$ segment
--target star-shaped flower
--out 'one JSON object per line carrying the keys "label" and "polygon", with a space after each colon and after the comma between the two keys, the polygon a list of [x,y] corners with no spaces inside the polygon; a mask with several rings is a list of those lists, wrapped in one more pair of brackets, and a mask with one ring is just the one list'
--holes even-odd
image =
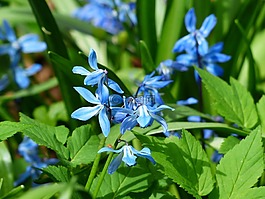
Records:
{"label": "star-shaped flower", "polygon": [[185,50],[188,51],[194,51],[194,47],[195,49],[198,45],[198,51],[201,53],[205,54],[206,51],[207,53],[208,47],[208,43],[205,38],[208,37],[208,36],[216,24],[216,17],[212,14],[205,18],[202,25],[200,29],[196,29],[196,18],[194,8],[191,8],[187,13],[185,17],[185,25],[187,30],[190,34],[187,35],[178,40],[175,44],[173,48],[173,52],[180,52]]}
{"label": "star-shaped flower", "polygon": [[108,114],[109,114],[108,108],[109,106],[108,100],[109,98],[109,93],[108,88],[104,85],[102,85],[102,88],[99,87],[96,92],[96,96],[93,95],[88,89],[81,87],[74,87],[75,90],[88,102],[96,105],[97,106],[89,107],[82,107],[74,111],[71,115],[72,118],[78,119],[84,121],[88,120],[92,117],[98,114],[99,116],[99,123],[102,131],[105,137],[107,137],[110,131],[110,123]]}
{"label": "star-shaped flower", "polygon": [[118,150],[115,150],[109,147],[105,147],[100,149],[98,152],[99,153],[106,152],[110,152],[119,153],[119,154],[110,164],[108,168],[108,173],[111,174],[115,172],[118,168],[120,165],[122,161],[128,166],[133,166],[136,164],[136,160],[137,156],[143,157],[148,159],[154,164],[156,163],[154,159],[152,158],[150,149],[146,147],[139,151],[135,149],[131,146],[126,143],[123,147]]}
{"label": "star-shaped flower", "polygon": [[73,71],[73,73],[82,75],[86,76],[84,80],[84,84],[92,86],[101,84],[105,83],[108,87],[115,91],[119,93],[123,93],[123,92],[119,85],[114,81],[107,77],[108,72],[106,71],[108,70],[99,69],[97,65],[97,57],[95,51],[92,49],[90,49],[90,52],[88,58],[88,62],[90,66],[94,71],[93,72],[89,72],[88,70],[81,66],[75,66],[72,71]]}

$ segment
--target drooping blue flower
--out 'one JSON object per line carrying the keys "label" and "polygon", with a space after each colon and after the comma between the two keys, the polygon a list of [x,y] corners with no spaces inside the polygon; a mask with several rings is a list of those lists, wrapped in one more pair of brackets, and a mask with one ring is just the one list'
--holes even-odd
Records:
{"label": "drooping blue flower", "polygon": [[110,164],[108,168],[108,173],[111,174],[115,172],[118,168],[120,165],[122,161],[128,166],[133,166],[136,164],[136,160],[137,156],[144,157],[142,158],[146,158],[149,160],[154,164],[156,163],[154,159],[152,158],[150,149],[146,147],[139,151],[135,149],[131,146],[126,143],[123,147],[118,150],[115,150],[109,147],[105,147],[100,149],[98,152],[99,153],[106,152],[110,152],[119,153],[119,154]]}
{"label": "drooping blue flower", "polygon": [[132,26],[133,25],[137,24],[137,20],[135,14],[135,8],[134,3],[125,3],[119,0],[110,1],[102,0],[90,0],[89,3],[82,7],[74,11],[73,16],[81,20],[86,21],[91,23],[95,26],[103,29],[111,34],[117,34],[124,29],[122,23],[125,22],[130,22]]}
{"label": "drooping blue flower", "polygon": [[96,96],[93,95],[88,89],[81,87],[74,87],[74,88],[87,102],[97,105],[93,107],[82,107],[74,111],[71,115],[71,117],[83,121],[89,120],[92,117],[98,114],[99,116],[99,123],[102,131],[105,137],[107,137],[110,131],[110,130],[109,109],[108,111],[109,103],[108,101],[109,97],[109,93],[108,88],[104,85],[102,83],[102,87],[101,89],[101,83],[100,86],[97,90],[96,92]]}
{"label": "drooping blue flower", "polygon": [[[14,182],[14,186],[17,186],[21,184],[28,179],[31,178],[34,180],[38,178],[42,172],[41,169],[47,167],[48,165],[52,165],[57,163],[59,159],[54,158],[46,159],[41,159],[39,156],[38,145],[32,140],[28,137],[25,136],[22,142],[19,144],[18,148],[18,152],[25,160],[29,165],[27,167],[25,172],[20,175],[18,179]],[[33,186],[37,185],[33,183]]]}
{"label": "drooping blue flower", "polygon": [[154,70],[150,75],[146,75],[144,79],[139,85],[138,89],[136,93],[136,98],[139,94],[143,93],[143,97],[145,97],[145,98],[151,95],[155,97],[155,103],[158,104],[164,104],[164,103],[158,91],[158,89],[160,89],[166,86],[172,82],[172,80],[163,80],[163,76],[154,76],[155,72]]}
{"label": "drooping blue flower", "polygon": [[[119,93],[123,93],[122,89],[120,87],[116,82],[109,78],[107,76],[108,73],[107,70],[99,69],[97,65],[97,57],[95,51],[92,49],[90,49],[90,52],[88,58],[88,62],[90,66],[94,71],[93,72],[89,72],[88,70],[81,66],[75,66],[72,70],[73,73],[82,75],[86,76],[84,80],[84,84],[92,86],[101,84],[105,83],[108,87],[115,91]],[[102,86],[103,85],[99,86],[102,87]]]}
{"label": "drooping blue flower", "polygon": [[191,8],[187,13],[185,16],[185,25],[187,30],[190,34],[187,35],[178,40],[175,44],[173,48],[173,52],[181,52],[185,50],[188,51],[195,51],[194,48],[198,47],[198,51],[203,54],[205,54],[208,50],[208,43],[205,38],[207,38],[210,33],[216,24],[216,17],[212,14],[205,18],[202,25],[200,29],[196,29],[196,18],[194,8]]}
{"label": "drooping blue flower", "polygon": [[157,73],[163,77],[162,80],[169,80],[171,79],[171,75],[175,72],[173,71],[181,71],[181,72],[189,70],[187,69],[189,68],[181,64],[176,61],[175,61],[168,59],[169,60],[162,61],[158,66],[156,69]]}
{"label": "drooping blue flower", "polygon": [[10,56],[10,61],[13,62],[13,60],[20,60],[21,53],[35,53],[42,52],[46,50],[47,46],[45,42],[39,41],[39,36],[36,34],[28,34],[23,36],[19,38],[17,38],[14,31],[6,20],[3,20],[3,22],[2,29],[4,33],[4,38],[10,43],[4,44],[3,43],[0,47],[0,55],[7,54]]}
{"label": "drooping blue flower", "polygon": [[199,54],[195,52],[190,51],[189,53],[179,55],[176,59],[178,62],[188,67],[188,66],[192,66],[194,65],[200,67],[205,67],[208,71],[214,75],[218,76],[222,76],[223,74],[223,69],[216,63],[221,63],[229,61],[231,58],[231,56],[224,54],[221,53],[221,52],[223,48],[223,42],[218,42],[220,43],[217,43],[211,47],[205,52],[201,54]]}

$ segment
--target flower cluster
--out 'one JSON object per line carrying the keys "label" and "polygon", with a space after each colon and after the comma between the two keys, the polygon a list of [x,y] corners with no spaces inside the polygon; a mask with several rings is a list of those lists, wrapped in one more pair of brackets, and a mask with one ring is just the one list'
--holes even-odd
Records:
{"label": "flower cluster", "polygon": [[[16,84],[21,90],[28,87],[30,83],[29,77],[35,74],[42,69],[42,65],[35,63],[29,67],[25,69],[21,66],[20,67],[21,55],[23,53],[27,54],[30,53],[34,53],[43,52],[47,47],[45,42],[39,41],[38,35],[34,34],[28,34],[21,37],[17,39],[15,32],[10,25],[5,19],[0,29],[0,38],[4,43],[0,47],[0,55],[5,55],[3,54],[9,55],[10,63],[10,69]],[[9,75],[3,75],[0,79],[0,91],[6,88],[10,82],[8,76]]]}
{"label": "flower cluster", "polygon": [[111,1],[107,0],[89,0],[89,2],[84,6],[74,11],[73,16],[81,20],[86,21],[91,23],[95,26],[101,28],[110,33],[114,35],[117,34],[124,29],[123,23],[128,23],[133,26],[137,24],[137,19],[135,13],[135,3],[125,3],[120,0],[115,0]]}
{"label": "flower cluster", "polygon": [[187,53],[180,55],[175,59],[178,63],[188,67],[194,65],[200,68],[205,68],[211,73],[217,76],[222,76],[223,70],[216,62],[225,62],[229,61],[231,57],[227,55],[221,53],[223,46],[222,42],[217,43],[210,48],[206,39],[214,28],[216,24],[216,17],[212,14],[207,17],[204,21],[200,29],[196,29],[196,17],[195,12],[193,7],[187,13],[185,17],[185,25],[187,30],[189,34],[178,40],[174,45],[173,52],[178,53],[184,51]]}
{"label": "flower cluster", "polygon": [[[139,84],[136,93],[132,96],[127,97],[123,95],[123,92],[120,86],[113,80],[108,77],[108,70],[98,68],[96,52],[91,48],[88,58],[88,62],[92,70],[90,71],[81,66],[75,66],[73,69],[73,73],[83,75],[85,76],[84,81],[84,85],[89,86],[96,86],[95,95],[89,90],[83,87],[73,87],[88,103],[96,105],[94,106],[82,107],[74,111],[71,115],[72,118],[78,119],[84,121],[88,120],[93,116],[98,115],[99,122],[102,132],[105,137],[109,135],[111,123],[121,123],[120,131],[123,135],[127,130],[131,130],[136,126],[140,126],[141,128],[145,128],[151,125],[155,120],[162,125],[165,135],[167,132],[167,124],[162,116],[161,111],[165,109],[173,110],[172,108],[164,104],[158,90],[170,84],[173,81],[163,79],[163,76],[155,76],[154,72],[145,76],[144,80]],[[110,166],[109,173],[113,173],[117,169],[122,159],[127,165],[131,166],[135,164],[135,155],[148,158],[151,162],[155,163],[150,154],[150,150],[146,148],[142,149],[140,152],[136,150],[126,142],[126,146],[118,150],[108,148],[104,148],[99,151],[99,153],[107,151],[113,151],[111,152],[122,153],[113,162]]]}
{"label": "flower cluster", "polygon": [[29,165],[27,166],[26,171],[22,174],[20,176],[14,183],[14,187],[19,185],[31,177],[33,180],[38,178],[42,172],[41,169],[47,167],[48,165],[52,165],[58,163],[58,159],[53,158],[49,159],[41,159],[39,156],[39,152],[37,143],[36,143],[28,137],[25,136],[23,140],[19,145],[18,150],[19,153]]}

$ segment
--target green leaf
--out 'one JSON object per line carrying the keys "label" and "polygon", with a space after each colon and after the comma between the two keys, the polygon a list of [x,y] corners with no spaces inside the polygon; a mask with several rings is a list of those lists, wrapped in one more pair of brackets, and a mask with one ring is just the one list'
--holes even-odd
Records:
{"label": "green leaf", "polygon": [[37,199],[50,198],[55,194],[61,191],[63,191],[66,186],[65,184],[61,183],[59,184],[49,184],[45,185],[30,189],[26,193],[19,197],[17,198],[20,199],[28,199],[32,198]]}
{"label": "green leaf", "polygon": [[3,199],[11,199],[18,198],[18,196],[20,196],[23,192],[25,188],[25,186],[23,185],[19,185],[21,186],[18,186],[12,189],[12,190],[2,197],[0,198]]}
{"label": "green leaf", "polygon": [[13,180],[12,163],[12,159],[10,155],[9,151],[4,142],[0,142],[0,179],[2,179],[2,185],[1,189],[0,196],[2,196],[10,192],[13,187]]}
{"label": "green leaf", "polygon": [[139,140],[145,145],[151,149],[153,158],[154,158],[158,165],[158,170],[159,170],[170,178],[177,183],[196,198],[200,198],[210,193],[213,188],[214,182],[209,161],[205,152],[202,148],[200,142],[195,139],[188,131],[184,130],[183,129],[182,138],[180,139],[174,136],[164,139],[146,136],[138,134],[136,135]]}
{"label": "green leaf", "polygon": [[145,42],[147,49],[151,50],[150,51],[150,55],[149,53],[151,59],[155,59],[156,55],[157,47],[156,27],[155,12],[155,5],[156,1],[154,0],[143,1],[141,0],[137,0],[136,7],[138,23],[139,33],[140,40],[142,40]]}
{"label": "green leaf", "polygon": [[156,67],[151,56],[148,48],[145,42],[141,40],[140,42],[140,46],[141,58],[142,66],[144,69],[146,74],[148,74],[152,72],[156,69]]}
{"label": "green leaf", "polygon": [[156,59],[156,64],[158,64],[162,61],[168,59],[173,58],[173,55],[172,50],[177,39],[179,39],[182,28],[184,23],[183,22],[184,17],[185,13],[185,7],[186,2],[182,0],[173,0],[167,4],[167,8],[166,15],[164,19],[160,40],[158,46],[157,54]]}
{"label": "green leaf", "polygon": [[224,142],[222,143],[220,148],[219,153],[225,154],[230,150],[237,144],[241,141],[237,138],[233,136],[228,136],[230,137],[225,138]]}
{"label": "green leaf", "polygon": [[51,165],[47,167],[42,170],[56,180],[56,181],[61,182],[69,182],[71,177],[70,174],[69,170],[66,167],[58,165],[60,166],[56,167],[58,166],[51,166]]}
{"label": "green leaf", "polygon": [[257,187],[253,188],[246,190],[242,193],[242,195],[240,199],[260,199],[264,198],[265,194],[265,187]]}
{"label": "green leaf", "polygon": [[[248,135],[248,132],[235,128],[223,123],[204,122],[169,122],[168,125],[168,131],[176,131],[184,129],[209,129],[218,130],[223,132],[228,135],[232,133],[236,133],[236,134],[244,136]],[[147,135],[152,135],[160,133],[162,133],[164,128],[160,127],[159,128],[151,130],[152,131],[147,132]]]}
{"label": "green leaf", "polygon": [[265,113],[264,115],[265,111],[265,95],[263,95],[256,105],[258,114],[261,127],[262,132],[262,136],[265,137]]}
{"label": "green leaf", "polygon": [[258,123],[258,118],[256,108],[253,99],[250,94],[239,82],[232,78],[230,79],[231,85],[230,87],[226,82],[204,70],[196,68],[202,79],[202,80],[211,96],[215,102],[214,106],[218,113],[223,116],[228,120],[235,123],[241,127],[250,128],[254,127]]}
{"label": "green leaf", "polygon": [[[24,129],[22,132],[33,140],[37,143],[41,145],[43,145],[53,150],[61,157],[65,159],[68,159],[69,155],[69,153],[66,147],[57,139],[56,135],[57,133],[57,135],[62,133],[65,134],[69,133],[69,131],[66,127],[62,126],[54,127],[38,122],[28,117],[22,113],[20,113],[20,120],[21,124],[31,125],[31,128]],[[57,132],[62,131],[61,133]]]}
{"label": "green leaf", "polygon": [[[65,58],[65,59],[69,59],[68,53],[65,45],[63,41],[62,35],[59,30],[54,18],[45,0],[40,0],[37,2],[34,0],[29,0],[30,5],[38,23],[39,27],[43,31],[43,36],[47,44],[49,51],[52,51]],[[72,88],[73,86],[72,82],[67,78],[67,75],[61,71],[63,67],[69,75],[71,74],[72,66],[66,65],[60,65],[54,62],[53,63],[53,68],[56,76],[58,80],[64,102],[65,102],[67,111],[69,116],[76,108],[77,110],[77,105],[81,102],[80,98],[77,92]],[[75,120],[70,120],[71,128],[77,127],[79,123]]]}
{"label": "green leaf", "polygon": [[22,131],[31,127],[31,125],[23,124],[21,124],[17,122],[3,121],[4,122],[0,122],[0,141],[6,140],[8,138],[12,136],[16,133]]}
{"label": "green leaf", "polygon": [[253,131],[243,140],[226,154],[221,160],[219,165],[217,166],[216,177],[219,189],[219,193],[220,199],[238,198],[242,198],[242,194],[256,183],[259,177],[261,176],[264,169],[263,150],[261,138],[261,133],[260,126]]}
{"label": "green leaf", "polygon": [[91,129],[91,125],[84,125],[74,130],[72,136],[68,138],[67,145],[67,147],[70,153],[71,163],[72,166],[74,167],[81,164],[88,164],[92,162],[95,158],[98,150],[99,140],[98,136],[97,135],[93,135]]}
{"label": "green leaf", "polygon": [[[146,169],[146,164],[141,165],[137,164],[136,166],[132,167],[127,167],[123,165],[121,165],[119,169],[111,175],[107,174],[106,173],[105,177],[98,194],[97,197],[112,198],[124,198],[128,193],[135,192],[141,192],[146,190],[149,186],[150,179],[152,178],[151,173],[149,173],[147,167]],[[96,183],[97,185],[98,178],[97,178],[93,181],[92,188],[91,187],[92,193],[95,188]],[[149,161],[147,160],[143,160],[142,158],[142,161]]]}

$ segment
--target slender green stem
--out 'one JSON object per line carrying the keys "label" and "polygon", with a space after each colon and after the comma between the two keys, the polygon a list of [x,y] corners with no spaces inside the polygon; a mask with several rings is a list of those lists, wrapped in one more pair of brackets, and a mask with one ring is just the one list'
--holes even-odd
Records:
{"label": "slender green stem", "polygon": [[[99,162],[101,157],[101,153],[98,153],[96,156],[95,160],[92,166],[91,171],[86,184],[85,186],[85,190],[88,191],[90,190],[92,183],[97,172]],[[98,148],[100,149],[100,148],[104,147],[106,139],[105,137],[102,139],[101,140]]]}
{"label": "slender green stem", "polygon": [[101,173],[95,189],[93,195],[93,199],[96,198],[99,191],[102,183],[104,179],[106,173],[109,165],[112,159],[113,155],[113,153],[110,153],[105,164],[103,169]]}
{"label": "slender green stem", "polygon": [[[113,153],[110,153],[108,157],[101,173],[95,189],[93,194],[93,198],[96,198],[99,191],[102,183],[103,181],[108,168],[108,166],[109,166],[113,156]],[[117,141],[121,138],[122,134],[120,134],[116,140],[116,142],[114,148],[115,149],[117,147],[118,143]]]}

